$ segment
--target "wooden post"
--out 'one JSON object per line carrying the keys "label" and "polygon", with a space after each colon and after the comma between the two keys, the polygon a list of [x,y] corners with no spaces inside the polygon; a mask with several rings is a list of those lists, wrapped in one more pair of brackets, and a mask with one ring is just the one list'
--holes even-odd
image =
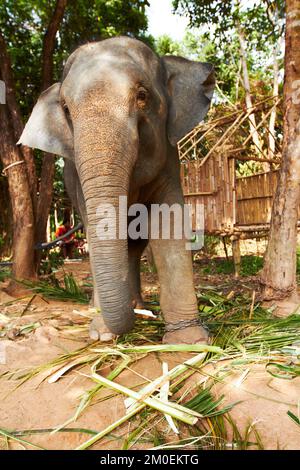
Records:
{"label": "wooden post", "polygon": [[226,260],[229,261],[228,251],[227,249],[226,240],[225,236],[222,236],[222,240],[225,253],[226,257]]}
{"label": "wooden post", "polygon": [[240,274],[241,260],[240,241],[239,237],[233,237],[231,238],[232,244],[232,248],[234,265],[235,273],[235,277],[238,278]]}

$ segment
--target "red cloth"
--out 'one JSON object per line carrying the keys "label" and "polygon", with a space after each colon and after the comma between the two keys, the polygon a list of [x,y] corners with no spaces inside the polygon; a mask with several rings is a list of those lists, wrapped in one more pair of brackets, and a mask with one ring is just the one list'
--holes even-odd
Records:
{"label": "red cloth", "polygon": [[[57,229],[55,234],[56,238],[58,238],[62,236],[68,232],[68,231],[72,229],[72,227],[66,227],[63,225]],[[71,235],[63,238],[63,241],[67,243],[72,242],[74,238],[74,234]]]}

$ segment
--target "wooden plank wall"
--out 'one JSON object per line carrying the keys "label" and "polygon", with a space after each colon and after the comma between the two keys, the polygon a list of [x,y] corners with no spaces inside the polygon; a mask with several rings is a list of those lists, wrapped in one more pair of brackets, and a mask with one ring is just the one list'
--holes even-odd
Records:
{"label": "wooden plank wall", "polygon": [[192,222],[193,230],[196,230],[196,204],[204,204],[205,229],[206,233],[213,233],[221,230],[225,228],[230,229],[235,223],[236,212],[235,203],[235,190],[234,185],[235,177],[234,160],[219,154],[220,155],[212,155],[201,167],[199,161],[186,162],[181,165],[181,179],[186,203],[192,205]]}
{"label": "wooden plank wall", "polygon": [[276,190],[278,178],[278,172],[273,170],[272,172],[264,173],[248,177],[237,178],[236,182],[237,202],[237,225],[249,225],[266,224],[270,222],[272,209],[273,198]]}
{"label": "wooden plank wall", "polygon": [[213,233],[231,229],[235,226],[250,226],[270,223],[273,198],[277,187],[278,171],[269,172],[247,177],[235,178],[235,162],[233,158],[229,159],[225,156],[213,155],[202,167],[198,161],[186,162],[181,165],[181,179],[186,202],[192,206],[192,222],[193,230],[196,230],[196,204],[204,204],[205,233]]}

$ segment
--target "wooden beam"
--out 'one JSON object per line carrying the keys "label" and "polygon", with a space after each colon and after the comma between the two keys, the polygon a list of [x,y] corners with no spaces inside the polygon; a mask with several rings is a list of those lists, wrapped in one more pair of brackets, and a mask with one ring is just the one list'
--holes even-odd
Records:
{"label": "wooden beam", "polygon": [[237,201],[245,201],[259,199],[272,199],[274,196],[274,194],[270,195],[263,195],[248,197],[242,198],[238,198]]}
{"label": "wooden beam", "polygon": [[[272,159],[253,157],[238,156],[232,155],[228,155],[228,158],[233,158],[237,160],[244,161],[250,161],[265,162],[277,164],[281,164],[281,160],[277,159]],[[235,153],[230,151],[229,151],[228,153]],[[238,148],[237,151],[239,150]]]}
{"label": "wooden beam", "polygon": [[215,194],[219,191],[214,191],[212,192],[197,192],[184,194],[184,197],[188,197],[205,196],[210,196]]}

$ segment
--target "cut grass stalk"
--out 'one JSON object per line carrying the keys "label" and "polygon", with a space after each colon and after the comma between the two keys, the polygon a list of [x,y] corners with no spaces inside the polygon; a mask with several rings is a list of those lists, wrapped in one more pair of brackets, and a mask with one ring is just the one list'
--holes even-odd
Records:
{"label": "cut grass stalk", "polygon": [[295,423],[300,427],[300,418],[294,414],[290,411],[288,411],[287,415],[288,413],[288,415],[293,421]]}
{"label": "cut grass stalk", "polygon": [[14,435],[14,434],[7,431],[3,429],[0,429],[0,435],[4,436],[5,438],[14,440],[15,441],[23,444],[28,445],[37,449],[41,450],[45,450],[43,447],[36,445],[28,441]]}
{"label": "cut grass stalk", "polygon": [[[9,431],[10,435],[14,437],[20,437],[30,435],[46,434],[50,434],[55,430],[52,428],[47,428],[43,429],[35,429],[29,430],[31,429],[25,430]],[[62,429],[58,432],[67,433],[80,433],[92,435],[96,435],[97,431],[92,430],[84,428],[64,428],[66,429]]]}
{"label": "cut grass stalk", "polygon": [[93,359],[93,355],[89,357],[81,358],[76,359],[70,363],[61,368],[48,378],[48,383],[51,384],[56,382],[67,372],[73,368],[79,365],[83,365]]}
{"label": "cut grass stalk", "polygon": [[177,450],[184,449],[188,447],[190,447],[195,448],[196,444],[210,437],[209,434],[201,436],[183,439],[180,441],[170,442],[170,443],[157,446],[150,448],[151,451],[156,450]]}
{"label": "cut grass stalk", "polygon": [[[165,383],[161,385],[160,394],[160,399],[164,402],[168,402],[170,383],[170,382],[167,376],[168,376],[168,364],[164,362],[163,365],[163,375],[166,379]],[[165,414],[165,417],[169,425],[171,430],[176,434],[178,435],[179,431],[175,424],[173,419],[169,415]]]}
{"label": "cut grass stalk", "polygon": [[[178,366],[184,368],[178,370],[170,389],[178,391],[180,386],[193,374],[199,371],[214,381],[225,382],[223,375],[221,381],[219,376],[220,370],[212,375],[206,373],[200,368],[210,363],[230,359],[234,361],[227,368],[237,364],[248,364],[252,362],[268,363],[276,358],[276,362],[281,363],[281,358],[287,358],[291,353],[286,354],[286,348],[294,348],[294,344],[299,341],[300,323],[300,317],[295,315],[283,320],[271,318],[271,311],[264,309],[250,300],[240,296],[229,296],[225,297],[215,292],[208,292],[200,299],[207,304],[201,307],[200,317],[209,327],[216,339],[214,346],[206,346],[198,345],[190,347],[186,345],[173,346],[161,345],[140,346],[141,342],[153,342],[158,341],[162,330],[162,322],[158,320],[146,322],[137,321],[137,328],[132,334],[119,337],[115,346],[106,348],[94,344],[85,349],[85,352],[77,351],[72,355],[65,355],[64,361],[57,361],[55,365],[63,366],[64,370],[56,371],[57,378],[65,373],[74,366],[69,367],[67,361],[77,359],[81,354],[83,364],[91,364],[95,361],[92,369],[97,372],[94,366],[98,367],[107,360],[106,357],[111,356],[113,362],[117,361],[114,356],[126,355],[132,362],[136,362],[149,353],[180,352],[203,352],[201,360],[196,364],[187,362]],[[87,448],[138,413],[148,406],[144,403],[140,403],[142,393],[151,395],[156,393],[163,385],[167,379],[159,377],[155,389],[154,383],[148,384],[139,391],[138,398],[130,399],[133,403],[130,413],[82,444],[79,448]],[[210,408],[209,398],[204,412],[213,418],[209,421],[212,435],[217,436],[216,420],[219,414],[228,411],[228,407],[218,411],[219,402],[215,402],[215,407]],[[98,383],[91,391],[86,393],[82,400],[76,417],[87,407],[103,385]],[[196,408],[197,413],[201,413],[200,405],[205,405],[206,398],[200,394],[195,395],[199,398],[199,403],[190,404],[185,402],[184,411],[190,405]],[[125,361],[114,369],[107,379],[112,381],[121,371],[129,365]],[[157,411],[153,412],[147,409],[150,414],[165,419]],[[252,306],[251,317],[249,320],[249,310]],[[172,409],[179,406],[172,402]],[[202,429],[203,419],[199,424]],[[135,346],[127,343],[134,342]]]}
{"label": "cut grass stalk", "polygon": [[75,450],[85,450],[90,447],[105,436],[113,431],[126,422],[132,417],[143,409],[145,405],[143,404],[136,409],[127,415],[125,415],[102,431],[97,434],[76,448]]}
{"label": "cut grass stalk", "polygon": [[[221,348],[217,346],[213,346],[202,344],[196,344],[192,345],[184,344],[171,345],[163,344],[161,345],[132,346],[126,345],[118,345],[114,348],[118,351],[127,354],[131,353],[142,354],[147,354],[153,352],[164,352],[168,353],[173,352],[193,352],[195,353],[208,352],[216,354],[223,352]],[[110,350],[106,348],[93,348],[93,352],[104,353],[108,353]]]}
{"label": "cut grass stalk", "polygon": [[174,404],[170,402],[165,403],[155,397],[148,397],[144,398],[141,394],[133,391],[124,386],[117,383],[111,381],[99,375],[100,374],[92,373],[92,378],[96,381],[110,388],[130,397],[134,399],[138,402],[147,405],[156,410],[168,415],[185,423],[190,425],[194,425],[198,421],[198,417],[193,413],[189,410]]}
{"label": "cut grass stalk", "polygon": [[[102,384],[98,384],[98,385],[88,392],[85,393],[82,398],[76,411],[74,416],[67,420],[66,422],[59,426],[52,432],[53,434],[61,430],[66,426],[77,420],[79,416],[87,407],[90,403],[93,398],[99,391],[103,386]],[[110,380],[114,380],[123,370],[125,370],[130,363],[132,361],[130,357],[124,356],[126,355],[119,353],[125,360],[119,365],[106,377]],[[92,370],[96,370],[99,360],[92,366]]]}
{"label": "cut grass stalk", "polygon": [[[180,375],[185,372],[188,368],[199,363],[204,360],[206,354],[200,354],[186,361],[182,364],[178,365],[166,374],[162,375],[140,390],[140,394],[145,397],[149,396],[153,393],[165,383],[172,380],[176,379]],[[125,404],[128,408],[132,406],[136,403],[136,400],[130,398],[125,400]]]}
{"label": "cut grass stalk", "polygon": [[[133,409],[129,413],[124,416],[119,420],[112,424],[92,438],[87,441],[77,448],[77,450],[84,450],[88,448],[118,427],[123,424],[136,414],[143,410],[146,406],[144,403]],[[205,356],[206,355],[202,353],[190,359],[183,364],[178,365],[173,369],[169,373],[169,377],[171,380],[171,373],[172,375],[172,379],[176,378],[188,370],[190,366],[194,366],[200,362],[202,362]],[[193,371],[188,371],[189,376],[195,372]]]}

